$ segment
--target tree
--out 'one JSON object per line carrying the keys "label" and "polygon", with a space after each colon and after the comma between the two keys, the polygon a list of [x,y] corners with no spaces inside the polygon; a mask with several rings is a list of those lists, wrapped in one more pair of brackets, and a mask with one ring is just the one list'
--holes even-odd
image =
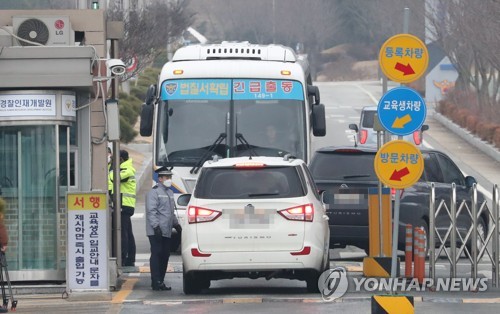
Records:
{"label": "tree", "polygon": [[127,63],[136,62],[137,66],[132,72],[128,72],[121,80],[125,80],[139,73],[152,62],[154,58],[167,48],[167,44],[174,42],[180,37],[186,28],[190,26],[193,16],[187,9],[187,0],[174,0],[166,1],[156,0],[143,7],[139,7],[136,2],[132,2],[129,11],[125,12],[115,4],[115,2],[109,4],[107,15],[108,20],[124,21],[124,26],[125,34],[124,39],[120,41],[120,49],[121,58]]}
{"label": "tree", "polygon": [[496,101],[499,91],[500,58],[498,54],[500,47],[500,22],[498,18],[498,12],[500,12],[500,2],[496,0],[456,0],[452,1],[442,0],[434,0],[428,7],[426,14],[431,26],[429,29],[436,40],[444,50],[460,74],[455,87],[466,91],[471,88],[476,92],[479,109],[487,109],[489,113]]}
{"label": "tree", "polygon": [[39,0],[35,1],[31,0],[2,0],[0,3],[0,9],[4,10],[27,9],[33,10],[38,9],[75,9],[75,1],[59,0]]}

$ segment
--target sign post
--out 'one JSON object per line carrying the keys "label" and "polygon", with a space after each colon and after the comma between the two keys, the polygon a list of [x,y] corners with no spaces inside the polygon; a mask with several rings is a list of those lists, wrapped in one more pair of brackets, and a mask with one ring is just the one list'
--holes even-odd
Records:
{"label": "sign post", "polygon": [[[397,254],[401,189],[413,185],[420,177],[423,171],[423,159],[418,148],[412,144],[402,140],[402,136],[410,134],[420,129],[426,119],[426,110],[425,101],[417,92],[410,88],[401,86],[385,93],[379,102],[377,111],[380,122],[386,130],[398,136],[399,140],[386,143],[377,153],[374,166],[379,180],[389,187],[398,189],[395,197],[393,221],[393,234],[391,270],[391,277],[396,277]],[[425,45],[418,37],[408,34],[398,34],[388,39],[382,46],[379,53],[379,61],[382,71],[388,78],[400,83],[410,83],[420,78],[426,71],[429,59],[428,51]]]}
{"label": "sign post", "polygon": [[[386,143],[377,153],[374,166],[378,177],[386,185],[393,188],[398,189],[395,199],[393,226],[393,243],[391,269],[391,277],[396,277],[397,254],[399,223],[400,197],[401,193],[400,189],[408,187],[418,181],[423,171],[423,159],[418,148],[411,143],[401,140]],[[400,87],[392,90],[385,94],[380,101],[378,107],[378,114],[380,121],[385,128],[391,132],[399,136],[410,134],[419,129],[425,120],[426,116],[426,108],[425,103],[418,93],[409,88],[404,87]]]}

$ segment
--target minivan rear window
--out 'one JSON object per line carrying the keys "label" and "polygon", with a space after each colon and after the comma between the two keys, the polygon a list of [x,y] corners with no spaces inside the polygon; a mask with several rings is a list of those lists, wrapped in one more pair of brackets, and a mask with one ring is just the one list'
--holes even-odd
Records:
{"label": "minivan rear window", "polygon": [[224,168],[206,168],[201,171],[194,193],[194,197],[202,199],[230,199],[253,198],[288,198],[305,196],[306,194],[298,173],[294,167],[267,167],[258,169]]}
{"label": "minivan rear window", "polygon": [[312,162],[310,169],[315,180],[350,180],[373,181],[377,181],[378,179],[374,169],[374,161],[375,153],[354,152],[352,153],[317,153]]}
{"label": "minivan rear window", "polygon": [[376,113],[376,111],[368,111],[368,110],[363,112],[363,118],[361,123],[363,128],[373,128],[374,126],[374,117]]}

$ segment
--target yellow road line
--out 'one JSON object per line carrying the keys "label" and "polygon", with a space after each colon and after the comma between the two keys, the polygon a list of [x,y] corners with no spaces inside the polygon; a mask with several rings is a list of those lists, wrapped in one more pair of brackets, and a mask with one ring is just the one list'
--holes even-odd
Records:
{"label": "yellow road line", "polygon": [[128,296],[132,291],[134,286],[139,279],[137,278],[129,278],[123,284],[119,292],[116,293],[111,302],[112,304],[123,303],[123,302]]}
{"label": "yellow road line", "polygon": [[500,303],[500,298],[487,298],[483,299],[479,298],[469,298],[471,299],[464,298],[463,301],[463,303]]}
{"label": "yellow road line", "polygon": [[262,303],[262,298],[225,298],[222,303],[226,304],[227,303]]}

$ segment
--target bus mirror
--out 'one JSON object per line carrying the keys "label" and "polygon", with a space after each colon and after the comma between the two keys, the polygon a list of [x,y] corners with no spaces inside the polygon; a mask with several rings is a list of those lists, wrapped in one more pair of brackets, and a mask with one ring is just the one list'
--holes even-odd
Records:
{"label": "bus mirror", "polygon": [[308,85],[307,92],[308,90],[308,96],[313,96],[314,98],[314,105],[319,105],[320,103],[320,95],[318,87],[313,85]]}
{"label": "bus mirror", "polygon": [[154,106],[152,105],[143,104],[142,107],[140,117],[140,135],[143,136],[148,137],[152,135],[153,124],[154,112]]}
{"label": "bus mirror", "polygon": [[156,91],[157,89],[155,84],[151,84],[153,85],[150,85],[147,91],[145,99],[145,104],[149,106],[153,104],[156,95]]}
{"label": "bus mirror", "polygon": [[325,112],[325,108],[323,104],[319,104],[312,107],[312,119],[313,135],[316,136],[321,137],[326,135],[326,125]]}

